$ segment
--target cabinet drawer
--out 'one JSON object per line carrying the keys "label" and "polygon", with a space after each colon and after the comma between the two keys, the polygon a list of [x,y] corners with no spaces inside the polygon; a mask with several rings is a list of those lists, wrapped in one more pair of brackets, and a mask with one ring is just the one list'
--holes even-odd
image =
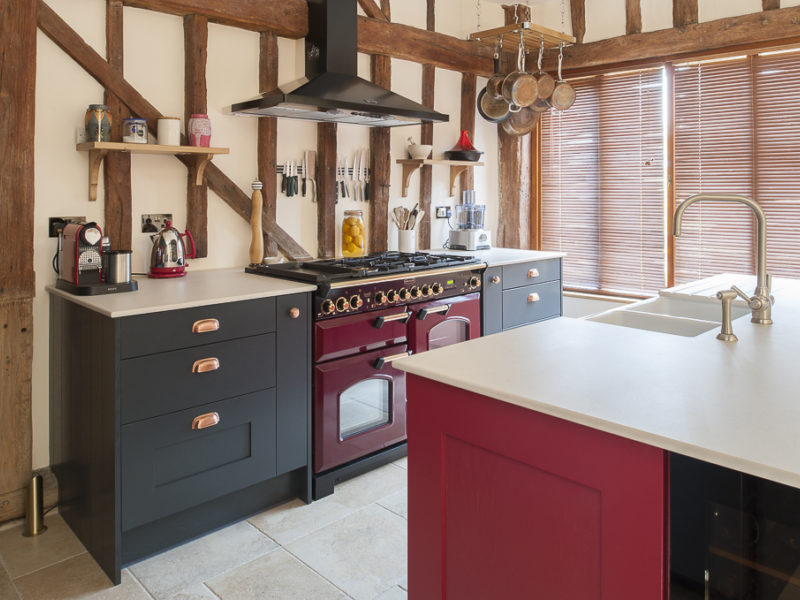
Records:
{"label": "cabinet drawer", "polygon": [[[121,514],[123,531],[172,514],[272,477],[276,471],[276,415],[274,390],[264,390],[251,394],[235,397],[156,418],[125,425],[121,429]],[[218,424],[194,430],[191,425],[196,416],[215,412],[219,418]]]}
{"label": "cabinet drawer", "polygon": [[411,316],[409,308],[405,306],[398,306],[392,308],[319,321],[314,324],[314,362],[319,362],[374,350],[405,342],[407,338],[407,323]]}
{"label": "cabinet drawer", "polygon": [[121,393],[121,419],[123,423],[149,418],[232,396],[273,387],[275,383],[275,332],[262,335],[129,359],[121,361],[120,373]]}
{"label": "cabinet drawer", "polygon": [[561,285],[559,280],[547,283],[527,286],[509,290],[503,291],[503,329],[506,329],[549,318],[559,316],[561,312]]}
{"label": "cabinet drawer", "polygon": [[503,266],[502,284],[504,290],[522,286],[557,280],[561,278],[561,264],[560,259],[552,259],[548,260],[508,265]]}
{"label": "cabinet drawer", "polygon": [[275,331],[275,298],[270,298],[234,302],[133,316],[122,318],[120,323],[121,359],[161,352]]}

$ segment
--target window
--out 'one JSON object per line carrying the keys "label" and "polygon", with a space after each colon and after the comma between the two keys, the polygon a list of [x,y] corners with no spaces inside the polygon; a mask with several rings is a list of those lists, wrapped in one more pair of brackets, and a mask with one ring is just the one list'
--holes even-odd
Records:
{"label": "window", "polygon": [[565,251],[568,255],[564,262],[564,284],[571,288],[639,293],[653,292],[665,286],[664,88],[662,68],[644,71],[595,77],[574,82],[578,100],[570,110],[563,112],[552,111],[542,119],[542,249]]}
{"label": "window", "polygon": [[[674,183],[675,203],[700,192],[739,194],[755,198],[766,212],[768,227],[768,271],[775,276],[800,277],[800,51],[770,53],[675,65],[672,86],[664,85],[670,71],[659,69],[596,76],[574,82],[578,99],[570,111],[549,113],[542,120],[542,189],[541,193],[542,249],[565,251],[564,286],[575,289],[648,294],[666,286],[668,272],[673,269],[675,284],[724,272],[755,273],[755,226],[751,210],[735,204],[698,203],[685,212],[681,237],[676,239],[674,255],[667,255],[666,224],[674,214],[665,186],[667,139],[674,139]],[[674,119],[666,119],[667,111],[674,111]],[[673,99],[665,94],[673,86]]]}

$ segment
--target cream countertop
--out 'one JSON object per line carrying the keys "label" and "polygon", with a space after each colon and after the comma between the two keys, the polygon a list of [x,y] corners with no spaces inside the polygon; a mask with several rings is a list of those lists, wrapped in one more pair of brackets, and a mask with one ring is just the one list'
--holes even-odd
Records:
{"label": "cream countertop", "polygon": [[138,291],[94,296],[77,296],[51,286],[46,288],[49,293],[61,296],[104,315],[113,318],[200,306],[312,291],[317,290],[315,285],[245,273],[243,268],[234,268],[203,270],[188,270],[185,277],[156,279],[140,276],[135,278],[139,287]]}
{"label": "cream countertop", "polygon": [[544,260],[563,257],[567,255],[562,252],[538,251],[502,248],[494,248],[487,250],[466,251],[462,250],[438,249],[430,249],[423,251],[436,254],[446,254],[474,256],[487,264],[488,267],[507,265],[519,263]]}
{"label": "cream countertop", "polygon": [[776,297],[771,327],[749,323],[749,313],[733,322],[738,343],[727,343],[716,340],[717,328],[692,338],[562,317],[431,351],[393,363],[401,370],[627,438],[800,488],[800,280],[776,280],[773,287]]}

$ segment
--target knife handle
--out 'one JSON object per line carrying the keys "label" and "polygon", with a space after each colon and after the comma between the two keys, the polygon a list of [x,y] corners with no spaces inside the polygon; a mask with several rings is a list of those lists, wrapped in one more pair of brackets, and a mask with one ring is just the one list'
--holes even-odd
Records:
{"label": "knife handle", "polygon": [[302,180],[302,196],[305,197],[306,197],[307,188],[306,183],[306,177],[303,177]]}
{"label": "knife handle", "polygon": [[364,187],[364,200],[365,202],[369,200],[370,196],[370,192],[369,181],[366,181]]}

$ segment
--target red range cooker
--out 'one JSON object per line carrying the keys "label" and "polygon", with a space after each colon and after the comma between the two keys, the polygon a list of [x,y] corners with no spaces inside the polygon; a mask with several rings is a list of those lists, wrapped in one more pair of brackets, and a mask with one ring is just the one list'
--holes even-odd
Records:
{"label": "red range cooker", "polygon": [[480,336],[480,297],[481,273],[486,266],[473,257],[419,253],[387,252],[359,258],[332,259],[251,267],[248,271],[317,283],[314,305],[313,348],[313,443],[314,499],[333,493],[333,484],[405,455],[406,419],[405,373],[393,367],[393,360]]}

